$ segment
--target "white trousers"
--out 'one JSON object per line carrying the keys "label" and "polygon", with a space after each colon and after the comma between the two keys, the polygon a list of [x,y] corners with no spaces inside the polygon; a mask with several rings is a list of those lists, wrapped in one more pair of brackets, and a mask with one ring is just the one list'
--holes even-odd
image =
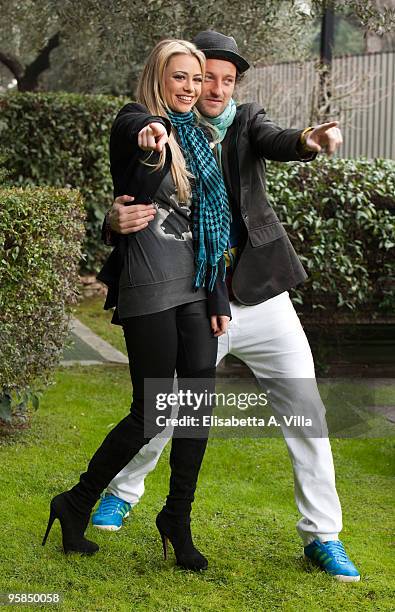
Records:
{"label": "white trousers", "polygon": [[[235,355],[249,367],[257,379],[315,379],[314,364],[308,341],[288,294],[285,292],[256,306],[245,306],[235,303],[231,303],[232,317],[227,334],[219,338],[217,364],[228,354]],[[293,468],[295,501],[301,517],[296,526],[305,546],[315,539],[324,541],[337,539],[342,527],[342,516],[340,502],[336,491],[333,459],[328,437],[286,437],[285,440]],[[158,437],[151,440],[112,481],[108,488],[109,492],[134,505],[138,503],[144,492],[144,480],[146,475],[154,469],[169,438]],[[310,395],[306,400],[309,405],[309,416],[316,416],[325,422],[324,409],[321,400],[312,402]],[[276,406],[276,411],[281,414],[282,404]],[[283,414],[290,414],[284,405]]]}

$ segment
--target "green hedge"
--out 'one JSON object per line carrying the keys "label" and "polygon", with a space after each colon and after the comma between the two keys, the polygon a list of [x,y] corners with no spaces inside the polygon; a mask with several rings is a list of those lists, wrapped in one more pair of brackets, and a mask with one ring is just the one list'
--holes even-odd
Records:
{"label": "green hedge", "polygon": [[35,399],[35,391],[48,382],[54,369],[58,363],[68,334],[68,321],[71,307],[76,301],[76,290],[78,278],[78,265],[81,255],[81,244],[84,234],[84,209],[81,195],[76,190],[49,188],[8,188],[4,186],[0,190],[0,247],[1,251],[0,266],[0,418],[9,419],[12,402],[25,407],[31,398]]}
{"label": "green hedge", "polygon": [[395,208],[395,161],[358,159],[359,160],[330,159],[321,157],[312,163],[304,164],[270,164],[268,170],[268,189],[276,210],[287,231],[296,250],[309,274],[309,280],[295,292],[295,299],[308,310],[320,308],[333,313],[339,309],[343,311],[394,312],[395,304],[394,294],[393,255],[395,236],[393,212]]}
{"label": "green hedge", "polygon": [[[395,206],[395,163],[388,160],[330,160],[322,157],[310,164],[268,164],[268,185],[273,204],[309,274],[309,281],[295,293],[296,299],[308,309],[318,308],[354,310],[364,308],[387,310],[394,306],[390,276],[390,251],[394,242],[394,229],[390,209]],[[104,213],[112,200],[112,188],[108,162],[108,141],[112,120],[126,100],[104,96],[86,96],[60,93],[44,94],[15,93],[0,97],[0,135],[3,146],[7,148],[12,183],[77,187],[83,194],[87,211],[87,239],[84,245],[86,271],[96,271],[108,250],[100,242],[100,229]]]}
{"label": "green hedge", "polygon": [[111,125],[117,112],[124,103],[123,99],[100,95],[81,95],[61,93],[13,93],[0,97],[0,140],[7,153],[10,172],[9,178],[14,184],[65,187],[77,188],[83,196],[87,213],[87,222],[86,240],[84,245],[85,261],[82,266],[85,271],[97,271],[107,251],[100,242],[100,230],[104,212],[112,201],[112,183],[109,169],[108,144]]}

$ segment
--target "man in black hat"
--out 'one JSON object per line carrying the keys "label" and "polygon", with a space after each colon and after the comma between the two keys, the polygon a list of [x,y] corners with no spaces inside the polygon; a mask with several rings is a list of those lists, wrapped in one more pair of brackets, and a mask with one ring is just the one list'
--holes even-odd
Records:
{"label": "man in black hat", "polygon": [[[269,120],[263,108],[254,103],[237,106],[232,98],[237,80],[250,66],[240,54],[234,39],[214,31],[198,33],[193,42],[207,57],[205,80],[197,106],[204,119],[214,127],[218,135],[216,139],[216,155],[223,172],[232,210],[232,222],[227,275],[232,314],[227,333],[221,335],[217,317],[212,317],[213,332],[219,336],[218,363],[228,353],[233,354],[247,364],[261,384],[270,380],[288,381],[306,414],[321,423],[321,433],[310,435],[293,435],[283,426],[285,439],[293,466],[296,504],[302,516],[296,527],[303,541],[305,555],[339,581],[350,582],[360,580],[359,573],[346,554],[338,535],[342,527],[341,509],[335,486],[335,475],[330,444],[325,431],[325,411],[314,386],[304,385],[305,380],[315,382],[314,364],[308,342],[287,291],[305,280],[306,274],[282,226],[267,199],[265,181],[265,159],[280,161],[311,161],[322,149],[331,155],[342,142],[337,121],[303,129],[282,129]],[[139,500],[144,491],[144,478],[155,466],[167,440],[153,439],[112,482],[91,522],[98,528],[116,530],[122,526],[122,518]],[[131,196],[122,196],[116,200],[107,216],[107,236],[111,241],[111,232],[127,234],[142,230],[153,218],[156,211],[153,205],[124,206],[134,200]],[[287,415],[287,401],[277,401],[276,410],[282,416]],[[221,303],[210,305],[211,312],[221,313]]]}

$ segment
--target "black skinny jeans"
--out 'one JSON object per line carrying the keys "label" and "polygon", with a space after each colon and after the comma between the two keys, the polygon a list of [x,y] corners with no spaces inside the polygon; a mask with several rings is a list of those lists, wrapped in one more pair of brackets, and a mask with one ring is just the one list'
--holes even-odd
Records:
{"label": "black skinny jeans", "polygon": [[[133,399],[130,412],[107,436],[90,461],[87,471],[81,475],[79,483],[70,490],[71,500],[76,509],[83,513],[89,513],[102,492],[114,477],[139,451],[151,439],[144,436],[144,378],[173,378],[176,370],[178,377],[198,379],[212,379],[212,388],[208,391],[214,391],[215,367],[217,351],[217,338],[213,337],[207,312],[206,300],[196,302],[185,304],[157,313],[125,319],[123,325],[133,388]],[[166,511],[176,518],[189,516],[201,464],[207,443],[207,438],[173,438],[170,459],[171,473],[169,494],[166,503]]]}

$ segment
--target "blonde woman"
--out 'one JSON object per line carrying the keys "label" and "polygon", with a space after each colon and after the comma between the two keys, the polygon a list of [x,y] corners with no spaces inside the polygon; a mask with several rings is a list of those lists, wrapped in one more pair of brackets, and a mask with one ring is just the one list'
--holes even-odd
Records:
{"label": "blonde woman", "polygon": [[[112,129],[110,147],[111,168],[115,195],[134,194],[135,203],[153,201],[157,210],[156,218],[142,231],[121,239],[100,276],[109,286],[106,307],[116,306],[116,322],[122,324],[128,353],[133,390],[133,400],[130,413],[110,432],[92,458],[86,471],[74,487],[52,499],[48,525],[43,545],[55,518],[61,522],[64,550],[92,554],[98,550],[98,546],[84,537],[92,508],[113,477],[164,427],[155,420],[155,406],[144,394],[144,379],[167,379],[167,390],[172,391],[171,382],[176,371],[179,379],[193,379],[194,391],[208,382],[213,389],[218,336],[225,331],[230,312],[223,278],[223,254],[228,240],[230,217],[224,183],[204,132],[198,127],[193,107],[200,95],[205,65],[204,55],[192,44],[184,41],[169,40],[158,43],[148,59],[138,86],[138,103],[128,104],[119,112]],[[173,544],[178,565],[195,571],[207,568],[207,560],[193,545],[190,528],[190,513],[199,471],[207,441],[206,433],[203,437],[173,438],[170,461],[171,469],[170,490],[165,505],[156,520],[166,556],[167,539]],[[147,434],[147,422],[151,428]]]}

